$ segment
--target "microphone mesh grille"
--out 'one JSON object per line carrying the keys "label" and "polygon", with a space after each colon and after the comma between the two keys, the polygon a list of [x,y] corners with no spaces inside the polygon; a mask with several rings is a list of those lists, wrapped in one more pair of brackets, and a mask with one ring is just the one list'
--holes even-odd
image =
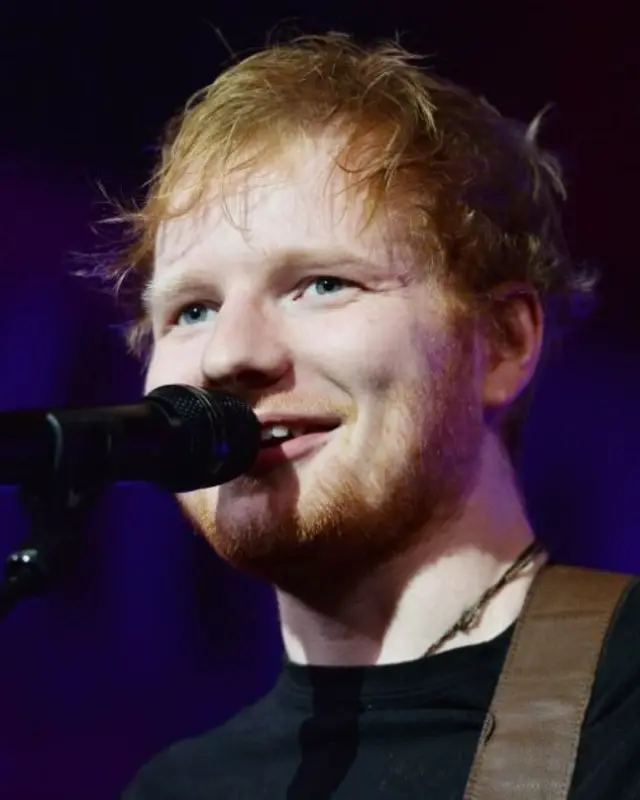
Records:
{"label": "microphone mesh grille", "polygon": [[196,387],[176,384],[159,387],[146,396],[157,401],[178,421],[180,446],[175,464],[167,465],[167,479],[162,484],[172,491],[184,492],[224,483],[237,477],[248,469],[254,461],[260,447],[260,424],[250,407],[233,395],[217,391],[209,391]]}

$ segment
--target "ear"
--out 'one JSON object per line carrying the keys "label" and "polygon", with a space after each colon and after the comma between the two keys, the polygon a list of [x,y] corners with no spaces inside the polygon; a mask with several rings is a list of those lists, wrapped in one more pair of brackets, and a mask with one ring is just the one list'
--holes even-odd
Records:
{"label": "ear", "polygon": [[538,295],[532,287],[520,284],[503,284],[491,293],[492,317],[488,324],[485,340],[486,354],[483,387],[483,397],[485,408],[497,411],[510,406],[531,382],[540,361],[543,340],[544,316]]}

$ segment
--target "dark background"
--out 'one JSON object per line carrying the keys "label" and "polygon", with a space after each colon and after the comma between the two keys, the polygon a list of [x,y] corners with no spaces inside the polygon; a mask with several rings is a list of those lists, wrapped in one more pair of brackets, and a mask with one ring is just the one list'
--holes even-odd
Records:
{"label": "dark background", "polygon": [[[0,4],[0,320],[0,408],[135,401],[141,392],[140,368],[126,355],[117,330],[120,320],[109,299],[69,273],[79,265],[73,255],[105,245],[91,224],[110,213],[97,184],[114,197],[129,197],[148,175],[162,123],[199,87],[211,81],[229,57],[216,28],[237,55],[260,45],[271,29],[346,30],[368,39],[400,34],[408,48],[432,54],[437,70],[481,92],[506,113],[528,120],[548,102],[554,103],[542,140],[563,157],[571,189],[566,222],[575,255],[596,262],[602,268],[601,305],[588,325],[568,341],[543,378],[528,428],[523,480],[532,518],[563,561],[639,572],[640,326],[638,315],[638,222],[640,59],[632,4],[538,0],[470,2],[336,2],[211,3],[13,2]],[[279,668],[280,648],[270,591],[228,570],[187,530],[170,498],[149,486],[117,487],[101,497],[86,526],[87,554],[65,582],[43,599],[24,602],[0,623],[0,799],[111,800],[150,755],[173,740],[209,728],[267,689]],[[0,492],[0,544],[7,555],[28,533],[28,522],[13,490]]]}

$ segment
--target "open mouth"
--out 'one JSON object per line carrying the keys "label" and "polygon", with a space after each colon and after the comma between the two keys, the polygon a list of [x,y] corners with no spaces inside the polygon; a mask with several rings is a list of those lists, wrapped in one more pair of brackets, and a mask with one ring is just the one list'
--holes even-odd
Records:
{"label": "open mouth", "polygon": [[332,419],[300,419],[263,421],[261,427],[261,447],[248,474],[257,479],[261,478],[269,474],[280,465],[298,463],[302,462],[319,452],[333,437],[333,433],[342,426],[342,420],[337,417]]}
{"label": "open mouth", "polygon": [[336,422],[332,423],[316,423],[305,425],[296,425],[290,426],[283,424],[275,424],[263,426],[261,437],[261,448],[265,449],[279,446],[288,441],[315,434],[322,433],[326,433],[339,427],[339,423]]}

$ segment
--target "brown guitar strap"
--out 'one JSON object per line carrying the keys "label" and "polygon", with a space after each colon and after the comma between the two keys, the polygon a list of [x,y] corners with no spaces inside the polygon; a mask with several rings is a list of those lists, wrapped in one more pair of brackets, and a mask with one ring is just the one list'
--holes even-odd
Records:
{"label": "brown guitar strap", "polygon": [[463,800],[563,800],[567,798],[574,769],[582,722],[588,703],[602,647],[614,613],[633,576],[579,568],[553,565],[542,568],[533,583],[515,631],[484,727]]}

